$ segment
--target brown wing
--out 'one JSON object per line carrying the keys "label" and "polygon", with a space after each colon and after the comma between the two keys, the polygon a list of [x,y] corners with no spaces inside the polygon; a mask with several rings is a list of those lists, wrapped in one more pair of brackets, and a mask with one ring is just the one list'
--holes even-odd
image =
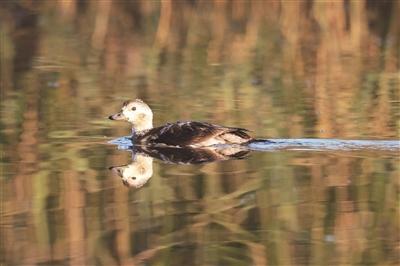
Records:
{"label": "brown wing", "polygon": [[224,127],[203,122],[190,121],[188,122],[178,122],[169,124],[159,127],[154,128],[150,130],[140,137],[140,140],[150,144],[158,144],[156,143],[164,144],[172,146],[183,146],[195,144],[224,133],[230,132],[246,139],[251,137],[246,134],[245,129],[236,128]]}

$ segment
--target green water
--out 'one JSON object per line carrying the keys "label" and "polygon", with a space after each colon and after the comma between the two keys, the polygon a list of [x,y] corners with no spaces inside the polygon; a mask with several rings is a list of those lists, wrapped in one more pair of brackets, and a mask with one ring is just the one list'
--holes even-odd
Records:
{"label": "green water", "polygon": [[399,65],[399,2],[333,1],[329,3],[304,1],[210,1],[160,2],[144,1],[90,1],[5,1],[0,4],[0,52],[1,96],[0,122],[1,170],[0,265],[376,265],[399,265],[399,149],[284,149],[253,151],[245,159],[219,161],[198,165],[166,164],[154,158],[151,177],[139,188],[125,186],[120,177],[107,168],[132,163],[132,153],[108,142],[130,134],[129,124],[111,121],[106,118],[116,112],[127,99],[141,98],[153,108],[155,125],[178,120],[195,120],[247,128],[257,137],[287,139],[324,138],[350,140],[398,140],[400,136]]}

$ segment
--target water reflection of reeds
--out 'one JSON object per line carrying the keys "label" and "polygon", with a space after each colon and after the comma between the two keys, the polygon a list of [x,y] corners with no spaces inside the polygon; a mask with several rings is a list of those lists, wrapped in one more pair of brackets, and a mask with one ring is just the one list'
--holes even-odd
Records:
{"label": "water reflection of reeds", "polygon": [[252,128],[257,135],[285,137],[399,138],[399,2],[391,1],[378,4],[372,1],[336,1],[328,3],[303,1],[161,1],[116,1],[22,1],[2,3],[0,7],[1,142],[1,262],[7,265],[58,264],[82,265],[86,264],[127,265],[147,260],[155,264],[169,261],[171,265],[282,264],[394,264],[399,262],[398,179],[399,171],[397,155],[363,155],[282,153],[259,154],[249,160],[187,167],[188,176],[174,175],[177,170],[159,164],[149,185],[138,191],[127,190],[117,179],[108,178],[107,166],[128,158],[105,146],[83,145],[72,140],[78,138],[125,135],[128,131],[102,121],[124,97],[141,97],[156,106],[157,122],[179,119],[197,119]]}

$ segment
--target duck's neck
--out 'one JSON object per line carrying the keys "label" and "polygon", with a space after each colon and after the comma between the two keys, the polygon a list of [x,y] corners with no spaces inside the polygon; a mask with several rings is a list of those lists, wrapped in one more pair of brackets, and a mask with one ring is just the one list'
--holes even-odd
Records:
{"label": "duck's neck", "polygon": [[152,117],[151,117],[146,116],[141,119],[136,120],[134,124],[132,126],[132,134],[134,137],[134,135],[143,131],[146,131],[153,128]]}

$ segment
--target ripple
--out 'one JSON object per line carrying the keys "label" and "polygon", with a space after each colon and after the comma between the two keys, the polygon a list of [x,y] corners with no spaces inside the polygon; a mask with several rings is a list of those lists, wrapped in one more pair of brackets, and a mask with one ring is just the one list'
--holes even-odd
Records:
{"label": "ripple", "polygon": [[263,151],[267,151],[284,149],[297,150],[381,150],[400,151],[400,140],[352,140],[330,139],[272,139],[264,142],[260,141],[249,145],[250,149],[254,150]]}

